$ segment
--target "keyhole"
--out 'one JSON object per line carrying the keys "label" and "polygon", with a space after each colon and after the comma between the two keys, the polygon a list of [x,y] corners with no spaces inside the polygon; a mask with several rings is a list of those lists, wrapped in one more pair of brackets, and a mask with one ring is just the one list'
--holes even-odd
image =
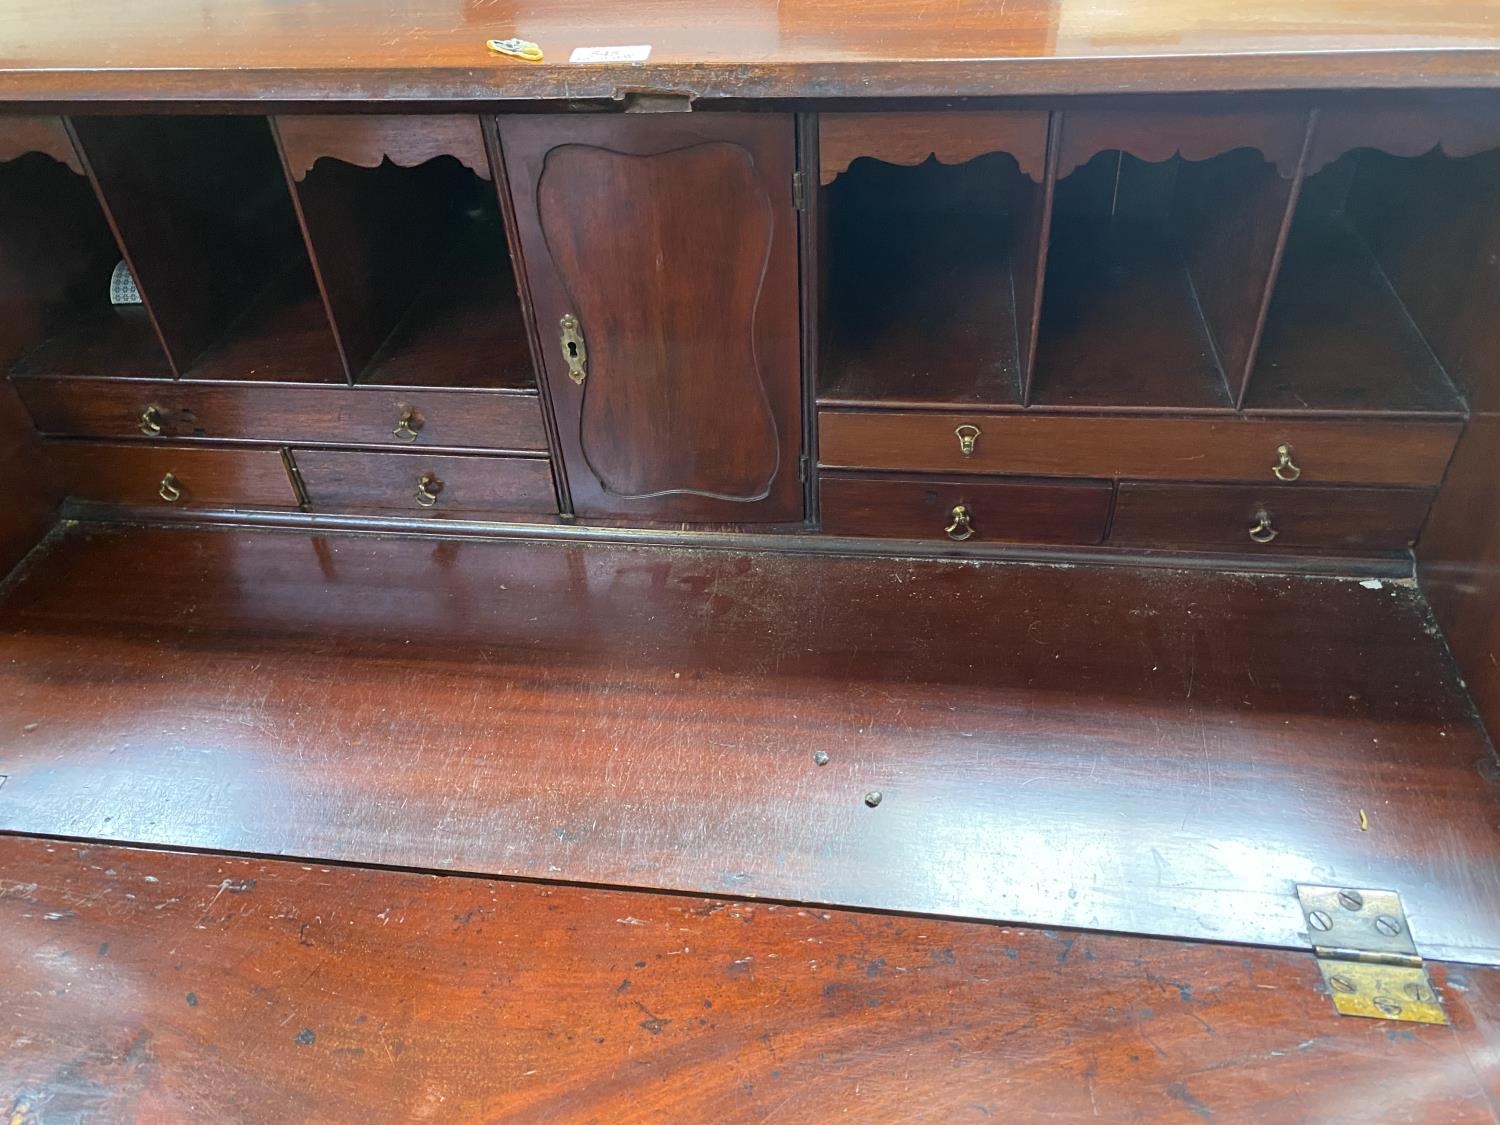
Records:
{"label": "keyhole", "polygon": [[569,356],[572,359],[576,359],[578,354],[577,343],[570,340],[567,345]]}

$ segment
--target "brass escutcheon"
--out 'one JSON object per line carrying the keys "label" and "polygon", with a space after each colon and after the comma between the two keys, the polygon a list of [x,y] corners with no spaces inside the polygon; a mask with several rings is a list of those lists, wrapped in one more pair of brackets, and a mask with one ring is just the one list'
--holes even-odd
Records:
{"label": "brass escutcheon", "polygon": [[951,523],[945,527],[945,531],[949,538],[958,541],[964,541],[972,537],[975,532],[973,525],[971,512],[965,504],[957,504],[951,510]]}
{"label": "brass escutcheon", "polygon": [[1281,444],[1276,448],[1277,462],[1273,467],[1273,473],[1278,480],[1287,483],[1294,482],[1300,478],[1302,470],[1293,461],[1293,448],[1288,444]]}
{"label": "brass escutcheon", "polygon": [[392,434],[399,441],[406,444],[411,444],[416,442],[423,424],[421,417],[410,407],[403,406]]}
{"label": "brass escutcheon", "polygon": [[144,435],[152,437],[160,436],[163,431],[163,420],[160,408],[154,405],[148,405],[142,412],[138,421],[138,428]]}
{"label": "brass escutcheon", "polygon": [[1256,512],[1255,517],[1256,522],[1248,531],[1249,537],[1258,544],[1268,544],[1278,537],[1279,532],[1272,526],[1271,515],[1263,509]]}
{"label": "brass escutcheon", "polygon": [[176,477],[171,471],[164,475],[158,489],[158,494],[165,502],[174,503],[182,497],[183,491]]}
{"label": "brass escutcheon", "polygon": [[580,322],[574,314],[566,313],[559,320],[561,347],[569,378],[577,384],[581,385],[587,377],[587,350]]}
{"label": "brass escutcheon", "polygon": [[443,483],[432,474],[423,474],[417,483],[416,501],[422,508],[431,508],[438,502],[439,494],[443,488]]}
{"label": "brass escutcheon", "polygon": [[971,424],[962,424],[953,431],[958,438],[961,454],[966,457],[970,456],[974,453],[976,442],[981,433],[979,428]]}

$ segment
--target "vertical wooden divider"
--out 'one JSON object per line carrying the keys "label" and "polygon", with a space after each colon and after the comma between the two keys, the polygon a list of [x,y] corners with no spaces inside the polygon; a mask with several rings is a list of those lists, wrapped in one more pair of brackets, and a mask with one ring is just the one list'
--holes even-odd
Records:
{"label": "vertical wooden divider", "polygon": [[821,517],[818,481],[818,452],[817,393],[820,350],[821,315],[826,297],[826,283],[821,266],[826,257],[826,233],[821,218],[822,187],[819,142],[819,115],[805,112],[797,117],[798,143],[797,161],[802,183],[802,208],[799,214],[799,280],[801,303],[801,351],[804,413],[805,517],[810,526],[819,526]]}
{"label": "vertical wooden divider", "polygon": [[286,150],[277,117],[271,116],[268,120],[298,225],[299,232],[315,277],[320,299],[339,358],[346,385],[352,385],[354,379],[340,326],[331,303],[322,260],[309,231],[296,176]]}
{"label": "vertical wooden divider", "polygon": [[170,360],[174,375],[180,376],[222,337],[286,266],[285,252],[292,247],[290,205],[274,172],[275,146],[266,118],[225,116],[127,117],[75,117],[70,122],[80,153],[91,171],[99,197]]}
{"label": "vertical wooden divider", "polygon": [[480,118],[482,134],[504,230],[533,368],[537,375],[538,395],[549,454],[549,462],[558,502],[559,515],[565,520],[573,519],[571,494],[559,451],[558,422],[547,382],[541,374],[544,370],[543,344],[538,329],[523,249],[517,228],[511,183],[495,115],[487,114]]}
{"label": "vertical wooden divider", "polygon": [[1283,250],[1307,149],[1308,123],[1306,111],[1299,111],[1300,126],[1294,136],[1291,113],[1268,112],[1248,128],[1246,139],[1260,139],[1264,148],[1239,144],[1232,133],[1212,159],[1184,160],[1179,168],[1173,204],[1173,223],[1205,322],[1213,343],[1231,402],[1238,408],[1245,395],[1280,256]]}
{"label": "vertical wooden divider", "polygon": [[483,180],[493,181],[479,116],[372,115],[368,116],[292,115],[276,117],[273,123],[305,241],[317,268],[321,288],[349,381],[356,383],[453,247],[459,221],[453,192],[459,170],[438,160],[447,157]]}
{"label": "vertical wooden divider", "polygon": [[1277,282],[1280,276],[1287,243],[1295,217],[1308,167],[1308,160],[1316,131],[1319,111],[1315,107],[1307,115],[1302,149],[1284,207],[1273,253],[1260,300],[1252,334],[1245,355],[1243,369],[1234,399],[1236,409],[1242,409],[1249,391]]}
{"label": "vertical wooden divider", "polygon": [[1031,404],[1032,380],[1043,303],[1057,172],[1061,113],[1055,111],[1048,114],[1043,180],[1031,197],[1036,221],[1027,222],[1022,229],[1030,241],[1016,263],[1029,259],[1025,287],[1021,286],[1022,274],[1013,267],[1016,288],[1017,340],[1021,385],[1021,400],[1023,407]]}
{"label": "vertical wooden divider", "polygon": [[120,254],[135,282],[142,306],[173,378],[180,378],[185,365],[179,366],[178,359],[169,343],[153,304],[148,285],[142,283],[140,270],[124,237],[108,198],[102,186],[72,118],[63,118],[63,123],[76,156],[101,209]]}

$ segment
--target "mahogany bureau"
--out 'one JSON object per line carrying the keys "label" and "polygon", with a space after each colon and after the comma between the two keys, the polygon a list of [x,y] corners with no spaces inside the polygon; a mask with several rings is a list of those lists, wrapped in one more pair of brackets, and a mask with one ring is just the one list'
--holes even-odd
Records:
{"label": "mahogany bureau", "polygon": [[[1481,6],[1308,2],[1249,13],[1242,6],[1028,1],[921,15],[916,5],[665,1],[646,5],[376,4],[79,3],[61,11],[24,0],[0,20],[0,554],[0,833],[703,894],[1330,951],[1324,930],[1387,918],[1359,896],[1393,891],[1400,940],[1372,956],[1500,965],[1500,515],[1500,33]],[[531,62],[485,46],[512,36],[541,49]]]}

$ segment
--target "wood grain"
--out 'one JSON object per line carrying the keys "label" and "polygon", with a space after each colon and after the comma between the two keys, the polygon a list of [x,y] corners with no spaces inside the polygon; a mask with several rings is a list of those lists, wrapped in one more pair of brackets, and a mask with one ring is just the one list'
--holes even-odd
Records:
{"label": "wood grain", "polygon": [[[388,511],[424,518],[501,518],[508,514],[556,514],[557,506],[550,467],[544,458],[437,456],[419,452],[391,453],[297,450],[293,456],[308,499],[309,510],[320,512]],[[426,491],[437,497],[430,506],[419,502],[419,481],[428,480]]]}
{"label": "wood grain", "polygon": [[[1432,489],[1291,488],[1272,482],[1261,485],[1203,485],[1121,481],[1110,536],[1111,544],[1149,548],[1167,546],[1241,552],[1254,549],[1268,555],[1304,549],[1337,551],[1347,554],[1407,550],[1416,542],[1435,493]],[[1276,538],[1260,544],[1248,534],[1264,511]]]}
{"label": "wood grain", "polygon": [[[581,516],[693,522],[796,523],[803,519],[801,387],[796,217],[792,208],[793,118],[785,114],[715,114],[698,118],[675,115],[607,117],[508,116],[498,120],[549,396],[558,418],[559,451],[574,511]],[[563,352],[560,325],[566,315],[579,321],[587,354],[586,379],[575,382]]]}
{"label": "wood grain", "polygon": [[[147,380],[14,378],[13,383],[39,429],[46,434],[151,441],[139,429],[144,411],[155,406],[165,440],[231,440],[275,443],[469,449],[499,452],[546,452],[546,443],[536,393],[468,392],[420,388],[279,386]],[[409,413],[408,435],[398,424]]]}
{"label": "wood grain", "polygon": [[1050,114],[1045,111],[1012,111],[1008,112],[948,112],[824,113],[819,118],[819,181],[823,185],[831,184],[856,158],[869,157],[892,164],[916,165],[931,157],[944,164],[961,163],[990,152],[1007,153],[1015,158],[1022,173],[1040,185],[1045,175]]}
{"label": "wood grain", "polygon": [[[110,444],[90,442],[47,442],[41,468],[54,474],[64,496],[106,504],[230,508],[295,508],[298,502],[280,452],[274,449],[212,449],[201,447]],[[182,494],[171,501],[160,494],[166,475],[171,474]]]}
{"label": "wood grain", "polygon": [[1431,957],[1500,963],[1500,860],[1493,843],[1500,792],[1483,771],[1493,756],[1421,597],[1409,585],[1203,572],[783,555],[577,544],[313,535],[285,532],[80,528],[54,541],[45,559],[7,593],[0,620],[0,830],[465,871],[1306,947],[1292,883],[1310,878],[1401,890],[1419,946]]}
{"label": "wood grain", "polygon": [[972,521],[958,530],[972,533],[961,542],[1017,542],[1086,545],[1102,541],[1110,514],[1113,488],[1108,481],[1052,481],[974,476],[895,477],[891,474],[820,473],[821,527],[828,534],[927,539],[954,542],[946,529],[953,524],[954,507],[962,505]]}
{"label": "wood grain", "polygon": [[[542,8],[413,0],[394,8],[374,1],[289,7],[279,0],[163,0],[147,7],[83,0],[62,7],[47,0],[10,0],[0,18],[0,97],[9,100],[366,100],[619,99],[637,90],[675,90],[696,98],[993,96],[1027,94],[1417,87],[1495,87],[1500,70],[1500,36],[1487,5],[1457,0],[1412,5],[1408,0],[1276,0],[1250,7],[1232,0],[1173,0],[1123,5],[1113,0],[1027,0],[962,7],[940,19],[925,18],[905,0],[831,3],[821,0],[651,0],[623,9],[586,0],[559,0]],[[645,64],[570,64],[575,47],[652,44]],[[540,43],[547,58],[538,65],[488,53],[487,38],[517,34]]]}
{"label": "wood grain", "polygon": [[[979,472],[1178,480],[1271,482],[1280,444],[1291,444],[1302,482],[1436,486],[1442,479],[1461,428],[1460,424],[1429,422],[1398,423],[1325,421],[1294,417],[1228,418],[1007,414],[829,410],[820,410],[820,461],[827,467],[946,472]],[[965,456],[954,430],[967,423],[981,430],[972,454]]]}
{"label": "wood grain", "polygon": [[1454,1026],[1399,1025],[1336,1016],[1310,955],[826,910],[0,838],[0,952],[9,968],[0,980],[0,1083],[7,1112],[23,1121],[241,1119],[352,1121],[402,1119],[557,1121],[828,1119],[847,1114],[866,1121],[1019,1119],[1192,1122],[1211,1115],[1247,1122],[1354,1121],[1369,1102],[1388,1120],[1493,1122],[1499,1104],[1500,972],[1436,964],[1432,970]]}

